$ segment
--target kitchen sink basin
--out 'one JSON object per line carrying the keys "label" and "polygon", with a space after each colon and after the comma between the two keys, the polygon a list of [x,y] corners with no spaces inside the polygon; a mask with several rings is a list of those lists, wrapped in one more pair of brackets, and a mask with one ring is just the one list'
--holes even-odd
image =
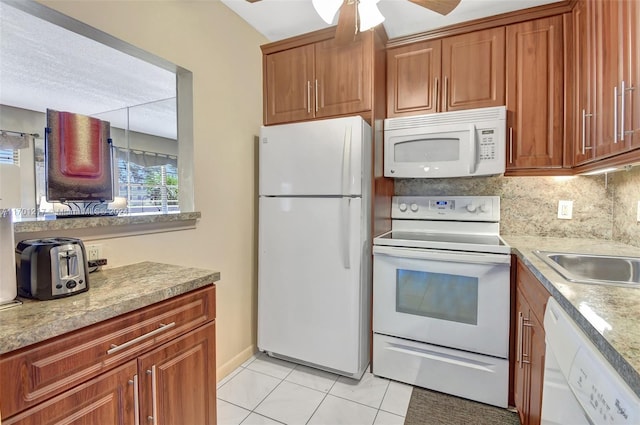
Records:
{"label": "kitchen sink basin", "polygon": [[534,250],[535,254],[565,278],[570,281],[584,283],[614,285],[634,287],[640,287],[640,258],[634,257],[596,255]]}

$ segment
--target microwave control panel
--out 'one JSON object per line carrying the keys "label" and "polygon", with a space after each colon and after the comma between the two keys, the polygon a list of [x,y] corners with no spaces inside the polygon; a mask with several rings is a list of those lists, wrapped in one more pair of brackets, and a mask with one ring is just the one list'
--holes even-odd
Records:
{"label": "microwave control panel", "polygon": [[478,129],[479,149],[479,153],[478,157],[480,161],[485,160],[496,160],[496,148],[497,142],[496,137],[496,133],[495,129]]}

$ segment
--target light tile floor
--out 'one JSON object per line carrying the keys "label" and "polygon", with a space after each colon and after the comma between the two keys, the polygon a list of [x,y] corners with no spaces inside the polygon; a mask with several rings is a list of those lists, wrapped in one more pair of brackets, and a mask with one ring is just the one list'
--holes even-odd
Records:
{"label": "light tile floor", "polygon": [[374,376],[367,371],[359,381],[300,365],[269,357],[265,354],[258,353],[218,383],[217,417],[219,425],[268,425],[272,424],[303,425],[403,425],[412,390],[412,386]]}

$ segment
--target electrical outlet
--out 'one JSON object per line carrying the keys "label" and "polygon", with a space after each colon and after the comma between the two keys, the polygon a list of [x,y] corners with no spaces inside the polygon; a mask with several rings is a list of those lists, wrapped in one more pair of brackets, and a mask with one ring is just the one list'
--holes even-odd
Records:
{"label": "electrical outlet", "polygon": [[572,217],[572,209],[573,201],[569,200],[560,200],[558,206],[558,218],[561,219],[571,219]]}
{"label": "electrical outlet", "polygon": [[90,261],[94,261],[103,258],[102,255],[102,245],[98,244],[94,244],[90,245],[85,245],[85,249],[87,256],[87,260]]}

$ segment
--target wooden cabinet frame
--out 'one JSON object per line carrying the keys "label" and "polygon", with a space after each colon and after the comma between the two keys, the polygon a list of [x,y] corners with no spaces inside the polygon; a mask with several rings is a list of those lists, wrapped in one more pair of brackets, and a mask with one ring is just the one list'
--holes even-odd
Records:
{"label": "wooden cabinet frame", "polygon": [[[95,402],[113,406],[107,410],[100,406],[88,407],[77,414],[93,418],[100,423],[134,423],[128,420],[102,422],[116,406],[124,417],[129,418],[129,408],[134,399],[134,382],[144,393],[146,370],[143,375],[137,362],[150,352],[157,353],[153,360],[160,364],[162,355],[169,355],[187,344],[189,349],[205,353],[200,362],[192,362],[191,367],[199,369],[190,375],[197,374],[199,380],[206,379],[206,385],[200,390],[207,392],[206,422],[199,415],[198,423],[215,424],[215,286],[209,286],[91,326],[0,356],[0,379],[3,383],[0,408],[7,423],[37,423],[45,411],[65,415],[71,414],[80,400],[92,400],[97,391],[113,395]],[[135,370],[130,371],[129,364],[133,364]],[[47,400],[57,400],[53,405]],[[126,373],[114,372],[123,369]]]}
{"label": "wooden cabinet frame", "polygon": [[518,260],[516,267],[516,286],[514,316],[512,322],[514,341],[513,381],[514,403],[518,411],[522,425],[539,425],[541,418],[543,379],[544,372],[545,338],[543,323],[545,310],[550,294],[527,268],[522,261]]}

